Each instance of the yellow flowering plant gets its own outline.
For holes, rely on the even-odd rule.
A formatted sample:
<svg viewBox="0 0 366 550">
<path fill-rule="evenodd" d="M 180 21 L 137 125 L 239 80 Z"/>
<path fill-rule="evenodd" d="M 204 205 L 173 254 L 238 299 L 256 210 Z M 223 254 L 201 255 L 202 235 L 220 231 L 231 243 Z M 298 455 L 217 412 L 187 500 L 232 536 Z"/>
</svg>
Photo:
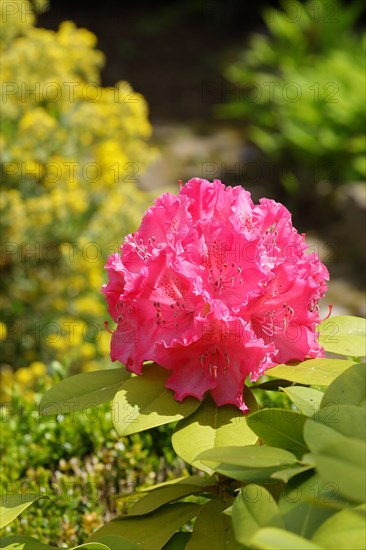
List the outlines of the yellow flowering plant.
<svg viewBox="0 0 366 550">
<path fill-rule="evenodd" d="M 99 297 L 104 263 L 123 233 L 134 229 L 151 198 L 138 188 L 138 179 L 156 153 L 148 142 L 151 132 L 146 102 L 125 80 L 112 87 L 101 87 L 100 72 L 104 62 L 104 55 L 96 49 L 96 36 L 87 30 L 78 28 L 70 21 L 64 21 L 56 32 L 36 27 L 36 11 L 47 9 L 47 2 L 30 3 L 26 0 L 2 3 L 0 38 L 3 117 L 1 134 L 3 195 L 1 221 L 3 241 L 0 265 L 4 276 L 1 292 L 4 306 L 2 321 L 8 330 L 4 343 L 4 362 L 13 365 L 13 357 L 17 358 L 15 367 L 25 367 L 32 361 L 60 358 L 77 370 L 90 368 L 89 363 L 105 355 L 103 330 L 104 310 Z"/>
</svg>

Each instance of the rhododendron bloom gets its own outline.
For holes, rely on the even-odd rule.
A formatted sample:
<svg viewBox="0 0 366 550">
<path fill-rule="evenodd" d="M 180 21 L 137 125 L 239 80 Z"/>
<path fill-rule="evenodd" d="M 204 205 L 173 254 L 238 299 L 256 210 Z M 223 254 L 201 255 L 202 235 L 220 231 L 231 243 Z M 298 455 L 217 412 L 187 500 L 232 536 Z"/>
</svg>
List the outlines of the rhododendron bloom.
<svg viewBox="0 0 366 550">
<path fill-rule="evenodd" d="M 283 205 L 268 199 L 261 199 L 257 206 L 253 203 L 249 192 L 240 187 L 226 187 L 220 182 L 195 178 L 188 181 L 178 195 L 164 193 L 145 214 L 138 232 L 126 236 L 119 253 L 110 256 L 106 266 L 110 280 L 103 288 L 110 315 L 117 324 L 111 343 L 111 359 L 121 361 L 132 372 L 141 375 L 144 361 L 151 360 L 172 372 L 165 385 L 174 392 L 175 400 L 181 401 L 188 395 L 201 400 L 209 390 L 217 405 L 233 404 L 243 411 L 247 409 L 243 397 L 244 381 L 248 375 L 253 382 L 270 367 L 283 362 L 323 356 L 323 350 L 317 342 L 316 326 L 319 322 L 318 300 L 325 294 L 328 271 L 315 253 L 310 253 L 304 239 L 292 225 L 290 213 Z"/>
</svg>

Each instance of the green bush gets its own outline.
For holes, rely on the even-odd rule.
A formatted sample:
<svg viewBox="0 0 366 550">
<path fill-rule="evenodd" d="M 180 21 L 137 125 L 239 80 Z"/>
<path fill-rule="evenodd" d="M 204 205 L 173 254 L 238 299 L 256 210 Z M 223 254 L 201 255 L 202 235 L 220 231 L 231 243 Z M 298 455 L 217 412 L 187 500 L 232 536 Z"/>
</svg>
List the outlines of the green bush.
<svg viewBox="0 0 366 550">
<path fill-rule="evenodd" d="M 303 4 L 296 1 L 282 2 L 282 11 L 269 8 L 263 13 L 268 33 L 252 35 L 248 48 L 243 51 L 238 61 L 230 65 L 224 73 L 234 93 L 234 99 L 218 107 L 218 114 L 244 122 L 245 136 L 271 161 L 273 168 L 272 176 L 278 192 L 301 198 L 318 190 L 329 196 L 339 184 L 356 181 L 365 177 L 366 161 L 363 138 L 365 118 L 364 99 L 365 80 L 364 61 L 364 41 L 356 31 L 356 22 L 363 4 L 355 3 L 347 6 L 339 1 L 311 0 Z"/>
<path fill-rule="evenodd" d="M 0 450 L 2 458 L 0 469 L 0 488 L 2 499 L 6 494 L 33 493 L 39 496 L 47 495 L 49 499 L 42 499 L 24 515 L 3 530 L 2 536 L 14 534 L 40 537 L 43 542 L 60 546 L 64 544 L 73 545 L 83 542 L 94 530 L 122 510 L 116 495 L 128 495 L 136 489 L 178 477 L 189 472 L 183 462 L 176 457 L 170 442 L 170 428 L 159 427 L 149 432 L 121 438 L 114 429 L 111 404 L 105 404 L 69 414 L 54 416 L 39 416 L 39 405 L 42 394 L 67 374 L 65 370 L 58 362 L 48 366 L 48 373 L 41 373 L 40 364 L 19 370 L 13 374 L 9 371 L 1 377 L 3 392 L 0 411 L 1 433 Z M 28 385 L 24 379 L 25 370 L 29 373 Z"/>
</svg>

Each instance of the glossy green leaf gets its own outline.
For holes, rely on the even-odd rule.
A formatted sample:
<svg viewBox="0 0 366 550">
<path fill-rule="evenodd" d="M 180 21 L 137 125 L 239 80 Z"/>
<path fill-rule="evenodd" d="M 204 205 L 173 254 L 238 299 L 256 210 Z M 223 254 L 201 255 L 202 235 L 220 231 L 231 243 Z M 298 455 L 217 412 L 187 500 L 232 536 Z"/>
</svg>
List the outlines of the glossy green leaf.
<svg viewBox="0 0 366 550">
<path fill-rule="evenodd" d="M 296 462 L 296 457 L 290 453 L 282 449 L 277 449 L 265 446 L 245 446 L 243 447 L 227 447 L 208 450 L 202 456 L 200 460 L 211 467 L 216 472 L 236 480 L 244 482 L 275 482 L 271 478 L 272 474 L 282 468 L 287 469 L 289 465 Z"/>
<path fill-rule="evenodd" d="M 130 378 L 131 374 L 124 368 L 118 368 L 78 374 L 67 378 L 58 383 L 49 390 L 43 397 L 40 403 L 40 415 L 55 415 L 69 413 L 82 410 L 92 406 L 96 406 L 105 402 L 112 400 L 114 396 L 124 381 Z"/>
<path fill-rule="evenodd" d="M 310 385 L 328 386 L 337 376 L 354 364 L 354 361 L 339 359 L 318 358 L 316 359 L 310 359 L 295 365 L 278 365 L 270 369 L 266 370 L 266 375 L 287 380 L 301 384 Z"/>
<path fill-rule="evenodd" d="M 204 486 L 191 485 L 180 483 L 178 484 L 170 485 L 165 487 L 155 488 L 157 489 L 142 494 L 142 498 L 136 501 L 128 511 L 128 516 L 135 516 L 149 513 L 155 510 L 161 506 L 168 503 L 193 494 L 204 494 Z M 134 494 L 138 499 L 139 492 Z M 213 489 L 213 485 L 211 485 L 211 489 Z"/>
<path fill-rule="evenodd" d="M 336 442 L 322 449 L 321 453 L 316 456 L 316 468 L 322 478 L 329 482 L 337 482 L 339 494 L 352 501 L 361 503 L 366 501 L 366 445 L 364 441 L 348 438 L 347 447 L 340 447 L 343 442 Z"/>
<path fill-rule="evenodd" d="M 273 527 L 266 527 L 259 530 L 250 541 L 250 549 L 267 550 L 322 550 L 322 547 L 307 539 L 291 532 Z"/>
<path fill-rule="evenodd" d="M 107 535 L 98 539 L 95 543 L 100 543 L 104 544 L 111 550 L 139 550 L 140 547 L 135 543 L 128 539 L 124 537 L 113 535 Z M 93 543 L 86 543 L 89 544 L 95 544 Z"/>
<path fill-rule="evenodd" d="M 43 543 L 32 537 L 23 535 L 11 535 L 9 536 L 1 537 L 0 543 L 0 547 L 9 550 L 56 550 L 56 547 Z M 102 549 L 106 550 L 106 547 Z"/>
<path fill-rule="evenodd" d="M 195 521 L 192 535 L 186 546 L 186 550 L 201 550 L 205 548 L 212 550 L 234 550 L 239 547 L 236 543 L 230 518 L 226 515 L 222 513 L 225 508 L 224 502 L 218 499 L 214 499 L 203 505 Z"/>
<path fill-rule="evenodd" d="M 316 487 L 313 487 L 314 491 L 313 500 L 310 502 L 306 502 L 302 494 L 304 490 L 303 483 L 297 482 L 297 478 L 293 478 L 293 483 L 289 484 L 283 489 L 279 503 L 279 507 L 285 526 L 288 530 L 306 538 L 310 539 L 318 527 L 323 522 L 338 510 L 333 506 L 331 507 L 321 506 L 320 503 L 315 501 Z M 307 487 L 308 481 L 307 478 L 304 483 Z M 310 486 L 306 488 L 310 493 Z"/>
<path fill-rule="evenodd" d="M 176 532 L 171 538 L 163 547 L 162 550 L 185 550 L 187 542 L 189 541 L 191 537 L 191 533 L 189 532 Z"/>
<path fill-rule="evenodd" d="M 333 403 L 329 403 L 322 408 L 314 415 L 313 419 L 319 422 L 341 434 L 350 437 L 363 440 L 365 438 L 366 430 L 366 408 L 350 405 L 340 405 Z"/>
<path fill-rule="evenodd" d="M 282 513 L 287 513 L 296 506 L 301 503 L 307 503 L 323 509 L 333 509 L 336 511 L 342 508 L 346 503 L 338 493 L 338 484 L 334 481 L 330 482 L 324 481 L 318 473 L 314 473 L 308 472 L 308 474 L 301 474 L 290 479 L 283 491 L 279 503 L 280 508 Z M 297 519 L 293 518 L 290 523 L 290 528 L 297 523 Z M 300 517 L 297 525 L 302 525 L 304 517 Z M 301 527 L 299 531 L 303 533 Z"/>
<path fill-rule="evenodd" d="M 177 484 L 186 484 L 193 485 L 199 488 L 204 488 L 208 486 L 212 487 L 211 486 L 216 483 L 216 477 L 204 476 L 197 474 L 189 476 L 182 476 L 182 477 L 170 480 L 148 487 L 144 488 L 144 493 L 156 490 L 157 488 L 164 487 Z"/>
<path fill-rule="evenodd" d="M 307 417 L 297 412 L 288 409 L 272 408 L 264 408 L 249 415 L 247 419 L 249 427 L 268 445 L 275 447 L 280 447 L 292 452 L 301 457 L 307 450 L 303 437 L 303 427 Z"/>
<path fill-rule="evenodd" d="M 197 456 L 206 450 L 218 447 L 223 447 L 231 445 L 251 445 L 257 441 L 257 437 L 247 424 L 247 416 L 235 407 L 230 405 L 219 407 L 207 399 L 198 410 L 189 418 L 179 422 L 172 437 L 172 444 L 175 451 L 183 460 L 206 472 L 211 473 L 211 469 L 197 459 Z"/>
<path fill-rule="evenodd" d="M 336 443 L 347 444 L 347 437 L 345 437 L 332 428 L 333 424 L 327 424 L 310 419 L 305 423 L 304 430 L 304 438 L 309 448 L 314 454 L 314 456 L 323 450 L 322 449 L 330 444 Z"/>
<path fill-rule="evenodd" d="M 122 536 L 140 545 L 141 550 L 160 550 L 168 541 L 178 529 L 198 514 L 202 505 L 191 503 L 171 503 L 162 507 L 150 514 L 143 516 L 130 517 L 126 516 L 117 518 L 108 523 L 93 533 L 89 540 L 92 541 L 100 540 L 102 536 L 109 535 L 115 535 Z"/>
<path fill-rule="evenodd" d="M 32 504 L 41 498 L 49 498 L 46 496 L 38 496 L 35 494 L 11 494 L 2 496 L 1 500 L 0 511 L 0 528 L 3 528 L 11 522 L 27 508 Z"/>
<path fill-rule="evenodd" d="M 352 357 L 362 357 L 366 356 L 366 320 L 355 316 L 336 316 L 325 321 L 319 325 L 319 343 L 323 346 L 326 351 Z"/>
<path fill-rule="evenodd" d="M 274 479 L 282 481 L 286 483 L 291 479 L 296 476 L 301 474 L 312 469 L 313 467 L 314 466 L 307 465 L 305 466 L 297 466 L 290 468 L 277 471 L 271 474 L 271 478 Z"/>
<path fill-rule="evenodd" d="M 244 447 L 234 446 L 230 446 L 219 448 L 211 449 L 204 452 L 199 455 L 200 460 L 207 462 L 224 463 L 233 466 L 240 466 L 244 468 L 260 468 L 275 467 L 283 465 L 287 465 L 296 463 L 296 457 L 291 453 L 285 450 L 268 446 L 250 445 Z"/>
<path fill-rule="evenodd" d="M 6 537 L 2 537 L 0 543 L 0 548 L 7 550 L 58 550 L 59 547 L 51 546 L 47 544 L 43 543 L 32 537 L 23 535 L 11 535 Z M 69 550 L 138 550 L 137 545 L 129 546 L 123 545 L 124 541 L 128 543 L 127 539 L 123 539 L 120 537 L 105 537 L 106 541 L 104 542 L 100 541 L 96 542 L 85 543 L 74 547 L 70 547 Z M 116 545 L 107 544 L 107 538 L 110 542 L 114 542 L 110 539 L 114 539 Z M 118 540 L 119 546 L 117 546 L 117 538 Z"/>
<path fill-rule="evenodd" d="M 175 400 L 172 392 L 165 387 L 166 380 L 170 375 L 169 371 L 154 364 L 145 365 L 143 376 L 134 376 L 124 382 L 115 396 L 113 406 L 113 420 L 115 428 L 120 436 L 130 435 L 154 427 L 179 420 L 192 414 L 202 403 L 193 397 L 188 397 L 181 403 Z"/>
<path fill-rule="evenodd" d="M 304 436 L 307 443 L 314 456 L 316 468 L 321 477 L 327 482 L 333 482 L 337 484 L 337 490 L 341 496 L 345 497 L 355 502 L 364 502 L 366 499 L 366 445 L 365 441 L 360 440 L 342 435 L 333 429 L 325 425 L 308 419 L 304 429 Z"/>
<path fill-rule="evenodd" d="M 284 524 L 281 517 L 278 507 L 272 496 L 263 486 L 253 484 L 249 484 L 242 488 L 233 505 L 231 514 L 236 540 L 245 546 L 248 542 L 254 536 L 257 531 L 263 527 L 273 527 L 284 528 Z"/>
<path fill-rule="evenodd" d="M 314 534 L 312 540 L 326 549 L 341 550 L 364 550 L 366 543 L 366 527 L 365 506 L 351 509 L 349 508 L 341 511 L 335 514 L 324 522 L 317 530 Z"/>
<path fill-rule="evenodd" d="M 365 407 L 366 403 L 366 364 L 362 363 L 355 364 L 338 376 L 330 385 L 325 393 L 320 405 L 322 409 L 330 404 L 346 404 Z"/>
<path fill-rule="evenodd" d="M 248 483 L 269 483 L 273 484 L 280 483 L 271 477 L 273 473 L 279 470 L 279 467 L 277 466 L 265 468 L 245 468 L 237 466 L 231 466 L 224 463 L 214 464 L 211 463 L 214 471 L 222 475 L 241 482 Z M 283 469 L 287 469 L 286 464 Z M 206 464 L 210 464 L 209 462 Z"/>
<path fill-rule="evenodd" d="M 323 397 L 324 393 L 320 391 L 315 389 L 302 386 L 292 386 L 281 388 L 283 392 L 287 395 L 296 406 L 298 411 L 302 414 L 308 416 L 312 416 L 319 408 L 320 403 Z"/>
</svg>

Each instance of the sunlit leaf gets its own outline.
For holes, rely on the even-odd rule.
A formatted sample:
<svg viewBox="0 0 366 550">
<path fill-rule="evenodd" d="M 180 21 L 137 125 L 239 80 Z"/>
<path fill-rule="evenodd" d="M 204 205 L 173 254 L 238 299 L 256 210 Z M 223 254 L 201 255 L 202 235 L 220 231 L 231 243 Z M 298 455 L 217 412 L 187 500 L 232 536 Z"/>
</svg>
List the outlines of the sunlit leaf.
<svg viewBox="0 0 366 550">
<path fill-rule="evenodd" d="M 281 388 L 283 392 L 287 395 L 296 406 L 298 411 L 304 415 L 309 416 L 313 415 L 315 411 L 319 409 L 320 402 L 322 399 L 324 394 L 320 391 L 315 389 L 301 386 L 291 386 L 287 387 Z"/>
<path fill-rule="evenodd" d="M 112 400 L 114 396 L 124 381 L 130 378 L 131 374 L 124 368 L 119 368 L 78 374 L 67 378 L 58 383 L 49 390 L 43 397 L 40 403 L 40 415 L 55 415 L 80 411 L 92 406 L 96 406 L 105 402 Z"/>
<path fill-rule="evenodd" d="M 363 440 L 365 439 L 366 429 L 366 408 L 350 405 L 339 405 L 335 403 L 329 403 L 323 408 L 322 408 L 314 415 L 313 420 L 319 422 L 341 434 L 350 437 Z"/>
<path fill-rule="evenodd" d="M 165 387 L 166 381 L 170 374 L 167 370 L 162 368 L 155 364 L 144 365 L 144 375 L 131 377 L 122 384 L 114 399 L 113 408 L 113 420 L 115 428 L 120 436 L 130 435 L 154 427 L 179 420 L 192 414 L 202 403 L 193 397 L 188 397 L 181 403 L 175 400 L 172 392 Z"/>
<path fill-rule="evenodd" d="M 266 375 L 273 377 L 280 378 L 301 384 L 309 385 L 328 386 L 336 377 L 354 364 L 354 361 L 339 359 L 318 358 L 316 359 L 310 359 L 295 365 L 278 365 L 270 369 L 266 370 Z"/>
<path fill-rule="evenodd" d="M 312 540 L 326 549 L 347 550 L 364 550 L 366 539 L 366 514 L 365 505 L 352 509 L 348 508 L 337 513 L 322 523 L 314 534 Z"/>
<path fill-rule="evenodd" d="M 280 447 L 294 453 L 298 456 L 302 456 L 307 450 L 303 437 L 303 427 L 307 417 L 297 412 L 288 409 L 272 408 L 265 408 L 255 412 L 248 416 L 248 425 L 266 444 L 275 447 Z"/>
<path fill-rule="evenodd" d="M 310 539 L 320 524 L 337 511 L 338 500 L 330 506 L 326 506 L 327 499 L 333 499 L 332 491 L 325 492 L 326 486 L 318 484 L 312 475 L 302 474 L 291 479 L 282 491 L 278 504 L 285 526 L 288 530 L 302 536 Z"/>
<path fill-rule="evenodd" d="M 7 550 L 57 550 L 60 548 L 43 543 L 32 537 L 23 535 L 11 535 L 6 537 L 2 537 L 0 543 L 0 548 Z M 69 550 L 138 550 L 139 547 L 126 539 L 121 537 L 104 537 L 100 541 L 85 543 L 69 548 Z"/>
<path fill-rule="evenodd" d="M 203 505 L 195 521 L 192 535 L 186 546 L 186 550 L 201 550 L 205 548 L 212 550 L 234 550 L 239 547 L 236 543 L 230 518 L 226 515 L 222 513 L 225 508 L 224 502 L 218 499 L 214 499 Z"/>
<path fill-rule="evenodd" d="M 193 494 L 202 494 L 206 491 L 203 484 L 202 486 L 179 483 L 157 488 L 146 493 L 138 500 L 131 507 L 127 512 L 130 517 L 149 513 L 155 510 L 161 506 L 168 503 Z M 139 493 L 135 493 L 135 497 L 139 497 Z M 213 490 L 213 486 L 211 483 L 211 490 Z"/>
<path fill-rule="evenodd" d="M 281 517 L 278 507 L 272 496 L 264 487 L 259 485 L 250 484 L 241 489 L 232 507 L 231 515 L 233 523 L 236 539 L 241 543 L 246 545 L 256 532 L 263 527 L 273 527 L 284 528 L 284 524 Z"/>
<path fill-rule="evenodd" d="M 20 514 L 33 503 L 41 498 L 49 498 L 46 496 L 41 496 L 34 494 L 12 494 L 8 495 L 1 496 L 0 517 L 0 528 L 3 528 L 11 522 Z"/>
<path fill-rule="evenodd" d="M 264 468 L 268 467 L 293 464 L 296 463 L 296 457 L 291 453 L 285 450 L 268 446 L 249 445 L 247 446 L 230 446 L 211 449 L 204 452 L 199 455 L 200 460 L 207 462 L 223 463 L 234 466 L 240 466 L 246 468 Z"/>
<path fill-rule="evenodd" d="M 322 408 L 326 407 L 330 404 L 346 404 L 365 407 L 366 403 L 366 364 L 362 363 L 357 363 L 341 374 L 330 384 L 325 393 L 320 406 Z"/>
<path fill-rule="evenodd" d="M 362 357 L 366 356 L 366 320 L 355 316 L 334 316 L 319 325 L 319 343 L 323 346 L 326 351 L 352 357 Z"/>
<path fill-rule="evenodd" d="M 88 541 L 93 541 L 100 540 L 102 536 L 109 535 L 116 535 L 124 537 L 140 545 L 141 550 L 161 550 L 164 545 L 173 535 L 177 530 L 190 520 L 197 515 L 200 510 L 201 505 L 193 503 L 171 503 L 162 507 L 150 514 L 143 516 L 137 516 L 133 517 L 125 516 L 117 518 L 106 524 L 92 534 Z"/>
<path fill-rule="evenodd" d="M 316 468 L 320 475 L 325 481 L 330 483 L 335 482 L 337 485 L 337 490 L 341 495 L 355 502 L 364 502 L 366 499 L 366 446 L 365 442 L 354 438 L 344 436 L 333 429 L 321 423 L 309 420 L 305 423 L 304 436 L 307 443 L 314 456 Z"/>
<path fill-rule="evenodd" d="M 276 480 L 271 480 L 271 475 L 275 472 L 282 468 L 286 469 L 292 464 L 296 464 L 296 457 L 287 451 L 266 446 L 249 445 L 241 447 L 226 447 L 207 450 L 201 455 L 199 455 L 200 461 L 210 466 L 214 471 L 231 478 L 239 481 L 250 482 L 262 482 L 267 481 L 272 483 Z"/>
<path fill-rule="evenodd" d="M 322 550 L 322 547 L 307 539 L 286 530 L 273 527 L 266 527 L 256 532 L 254 536 L 250 541 L 250 549 L 267 550 Z"/>
<path fill-rule="evenodd" d="M 206 450 L 218 447 L 223 447 L 231 445 L 251 445 L 257 441 L 257 437 L 253 431 L 248 427 L 247 418 L 240 410 L 233 406 L 226 406 L 218 407 L 207 399 L 200 408 L 192 415 L 189 418 L 179 422 L 172 437 L 172 442 L 175 452 L 184 460 L 202 470 L 211 473 L 211 469 L 197 459 L 197 456 Z"/>
</svg>

